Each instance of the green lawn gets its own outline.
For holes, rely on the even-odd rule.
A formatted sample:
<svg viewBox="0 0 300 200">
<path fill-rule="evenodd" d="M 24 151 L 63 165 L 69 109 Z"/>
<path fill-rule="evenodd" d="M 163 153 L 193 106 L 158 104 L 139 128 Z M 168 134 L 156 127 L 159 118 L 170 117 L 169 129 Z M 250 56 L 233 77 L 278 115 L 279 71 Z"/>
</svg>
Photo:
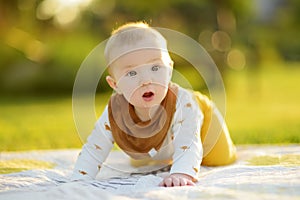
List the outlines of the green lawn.
<svg viewBox="0 0 300 200">
<path fill-rule="evenodd" d="M 254 74 L 239 72 L 233 73 L 229 73 L 226 80 L 227 96 L 227 112 L 226 117 L 231 134 L 235 142 L 240 144 L 249 143 L 300 143 L 300 64 L 293 66 L 289 66 L 284 68 L 268 66 L 261 70 L 259 74 Z"/>
<path fill-rule="evenodd" d="M 72 110 L 72 102 L 71 98 L 57 97 L 6 97 L 0 99 L 0 111 L 1 109 L 0 118 L 0 142 L 1 150 L 16 150 L 39 149 L 63 148 L 80 147 L 81 144 L 78 136 L 77 136 L 73 121 Z"/>
<path fill-rule="evenodd" d="M 238 144 L 293 143 L 300 143 L 300 108 L 299 104 L 300 100 L 300 65 L 287 68 L 281 67 L 267 67 L 263 69 L 257 74 L 250 74 L 245 71 L 239 72 L 229 71 L 226 77 L 226 87 L 227 101 L 226 120 L 234 142 Z M 72 148 L 80 148 L 82 144 L 76 132 L 73 120 L 72 109 L 72 101 L 71 97 L 61 96 L 56 97 L 1 97 L 0 102 L 0 151 L 28 150 L 35 149 Z M 96 109 L 99 116 L 104 105 L 102 104 Z M 98 103 L 103 96 L 96 98 Z M 102 102 L 106 102 L 107 96 L 105 97 Z"/>
</svg>

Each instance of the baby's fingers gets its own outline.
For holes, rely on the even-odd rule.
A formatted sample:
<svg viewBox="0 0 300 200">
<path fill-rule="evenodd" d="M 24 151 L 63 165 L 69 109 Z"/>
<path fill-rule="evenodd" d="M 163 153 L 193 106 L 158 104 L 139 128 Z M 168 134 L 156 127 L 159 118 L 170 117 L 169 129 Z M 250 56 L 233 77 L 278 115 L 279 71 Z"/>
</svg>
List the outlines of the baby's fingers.
<svg viewBox="0 0 300 200">
<path fill-rule="evenodd" d="M 159 185 L 160 186 L 169 187 L 173 186 L 173 182 L 171 177 L 167 177 L 169 178 L 165 178 Z"/>
<path fill-rule="evenodd" d="M 181 178 L 180 181 L 180 186 L 186 186 L 188 184 L 188 180 L 183 178 Z"/>
<path fill-rule="evenodd" d="M 158 185 L 164 187 L 183 186 L 195 186 L 195 183 L 192 181 L 184 178 L 169 177 L 167 178 L 166 178 Z"/>
<path fill-rule="evenodd" d="M 189 180 L 185 180 L 187 181 L 187 184 L 185 185 L 190 186 L 195 186 L 196 185 L 193 181 Z"/>
</svg>

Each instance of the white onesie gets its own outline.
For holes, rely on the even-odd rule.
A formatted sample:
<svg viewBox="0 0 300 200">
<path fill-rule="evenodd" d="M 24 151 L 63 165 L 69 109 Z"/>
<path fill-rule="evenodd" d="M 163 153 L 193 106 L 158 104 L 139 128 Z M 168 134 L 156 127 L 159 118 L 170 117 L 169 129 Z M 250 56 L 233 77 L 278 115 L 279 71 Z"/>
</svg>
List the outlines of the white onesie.
<svg viewBox="0 0 300 200">
<path fill-rule="evenodd" d="M 196 179 L 197 177 L 202 160 L 203 149 L 200 137 L 200 133 L 204 116 L 193 96 L 193 92 L 178 86 L 176 105 L 176 110 L 173 116 L 173 118 L 166 137 L 160 149 L 157 151 L 153 149 L 148 152 L 153 160 L 167 160 L 169 159 L 173 161 L 171 167 L 170 174 L 177 173 L 181 173 L 189 175 Z M 83 180 L 94 179 L 100 170 L 103 163 L 106 159 L 114 144 L 114 139 L 111 133 L 108 112 L 108 107 L 107 105 L 101 116 L 96 123 L 94 129 L 88 138 L 81 151 L 76 162 L 71 180 Z"/>
</svg>

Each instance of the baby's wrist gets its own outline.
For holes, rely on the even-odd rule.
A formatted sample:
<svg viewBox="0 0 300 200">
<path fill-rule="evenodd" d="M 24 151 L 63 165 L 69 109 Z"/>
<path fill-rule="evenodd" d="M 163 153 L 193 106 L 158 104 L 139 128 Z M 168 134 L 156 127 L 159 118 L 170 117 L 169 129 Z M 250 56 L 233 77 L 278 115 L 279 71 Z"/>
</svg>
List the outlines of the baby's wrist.
<svg viewBox="0 0 300 200">
<path fill-rule="evenodd" d="M 183 178 L 193 181 L 194 182 L 197 180 L 195 178 L 187 174 L 181 173 L 174 173 L 169 175 L 172 177 Z"/>
</svg>

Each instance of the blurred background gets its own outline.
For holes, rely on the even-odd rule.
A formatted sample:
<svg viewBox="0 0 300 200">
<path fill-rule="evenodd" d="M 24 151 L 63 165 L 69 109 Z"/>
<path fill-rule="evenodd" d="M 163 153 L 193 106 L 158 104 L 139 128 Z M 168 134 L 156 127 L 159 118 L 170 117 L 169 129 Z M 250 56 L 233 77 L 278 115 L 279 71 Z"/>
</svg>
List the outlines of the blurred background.
<svg viewBox="0 0 300 200">
<path fill-rule="evenodd" d="M 0 151 L 63 148 L 79 148 L 82 144 L 77 134 L 72 115 L 72 89 L 77 71 L 84 59 L 94 47 L 107 38 L 113 29 L 129 21 L 144 21 L 155 27 L 164 27 L 184 33 L 200 43 L 211 56 L 219 69 L 224 80 L 227 98 L 226 120 L 235 144 L 283 144 L 300 142 L 300 38 L 300 0 L 253 0 L 249 1 L 227 0 L 154 0 L 150 1 L 123 0 L 0 0 L 0 144 Z M 196 77 L 192 67 L 184 59 L 174 56 L 176 69 L 188 79 L 195 89 L 205 91 L 205 84 Z M 111 92 L 103 78 L 99 82 L 97 114 L 99 116 Z"/>
</svg>

